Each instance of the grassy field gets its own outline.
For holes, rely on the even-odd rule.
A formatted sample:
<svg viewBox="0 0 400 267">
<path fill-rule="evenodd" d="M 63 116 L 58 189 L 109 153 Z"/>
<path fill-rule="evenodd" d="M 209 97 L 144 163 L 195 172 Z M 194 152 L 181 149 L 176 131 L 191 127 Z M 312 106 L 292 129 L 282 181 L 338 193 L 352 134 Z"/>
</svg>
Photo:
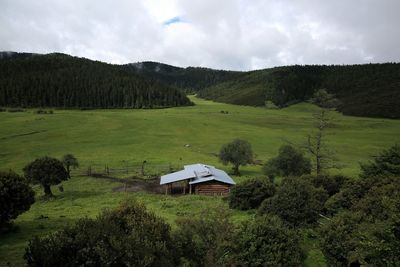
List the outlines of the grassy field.
<svg viewBox="0 0 400 267">
<path fill-rule="evenodd" d="M 58 157 L 71 152 L 78 158 L 83 170 L 89 165 L 121 166 L 126 162 L 141 162 L 145 160 L 150 163 L 171 164 L 175 166 L 198 162 L 211 164 L 229 171 L 229 167 L 221 165 L 215 155 L 221 146 L 235 138 L 243 138 L 250 142 L 258 160 L 264 161 L 276 155 L 278 148 L 287 140 L 299 143 L 304 141 L 312 126 L 312 113 L 317 108 L 309 104 L 299 104 L 281 110 L 236 106 L 211 102 L 191 97 L 197 106 L 154 110 L 93 110 L 89 111 L 57 110 L 51 115 L 36 114 L 32 111 L 17 113 L 0 112 L 0 169 L 13 169 L 20 173 L 23 166 L 38 157 L 46 155 Z M 55 187 L 56 199 L 51 201 L 38 200 L 29 211 L 18 217 L 15 223 L 19 228 L 18 232 L 0 235 L 0 267 L 8 262 L 15 266 L 23 265 L 22 257 L 27 240 L 33 236 L 53 231 L 84 216 L 95 217 L 101 209 L 114 206 L 124 199 L 136 198 L 144 202 L 148 208 L 164 218 L 173 226 L 176 217 L 199 212 L 203 208 L 212 208 L 219 205 L 228 206 L 220 197 L 183 196 L 175 197 L 146 193 L 115 192 L 111 189 L 121 185 L 116 182 L 81 176 L 75 176 L 64 184 L 65 191 L 61 194 Z M 336 151 L 339 162 L 345 164 L 343 169 L 334 171 L 356 177 L 359 171 L 359 162 L 367 160 L 369 156 L 395 143 L 400 141 L 400 120 L 395 120 L 349 117 L 334 113 L 334 125 L 329 129 L 328 144 Z M 324 266 L 323 258 L 313 242 L 306 244 L 309 251 L 305 266 Z M 245 179 L 262 175 L 260 165 L 243 167 L 243 176 L 234 180 L 240 181 Z M 233 220 L 238 223 L 254 215 L 254 212 L 244 212 L 232 211 Z M 40 197 L 40 188 L 36 188 Z M 230 112 L 222 114 L 222 110 Z"/>
</svg>

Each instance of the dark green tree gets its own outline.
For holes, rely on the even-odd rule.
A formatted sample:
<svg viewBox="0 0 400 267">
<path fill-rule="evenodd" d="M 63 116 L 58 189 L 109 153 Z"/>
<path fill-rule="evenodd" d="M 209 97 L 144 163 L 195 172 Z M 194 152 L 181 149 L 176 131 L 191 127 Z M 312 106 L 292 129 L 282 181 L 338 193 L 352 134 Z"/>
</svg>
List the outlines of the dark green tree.
<svg viewBox="0 0 400 267">
<path fill-rule="evenodd" d="M 239 166 L 244 166 L 248 164 L 253 162 L 253 154 L 251 146 L 249 142 L 244 140 L 239 139 L 235 139 L 230 143 L 224 145 L 220 148 L 219 158 L 222 163 L 226 165 L 229 163 L 233 164 L 233 170 L 235 175 L 240 175 Z"/>
<path fill-rule="evenodd" d="M 62 163 L 63 163 L 67 171 L 69 179 L 70 177 L 71 179 L 70 172 L 70 168 L 77 168 L 79 167 L 79 163 L 76 157 L 72 154 L 65 154 L 62 159 Z"/>
<path fill-rule="evenodd" d="M 268 198 L 273 196 L 276 190 L 274 184 L 268 181 L 261 179 L 253 179 L 251 180 L 247 180 L 233 187 L 228 197 L 229 204 L 230 208 L 233 208 L 243 210 L 253 209 L 258 208 L 264 199 Z"/>
<path fill-rule="evenodd" d="M 6 224 L 12 220 L 25 211 L 29 210 L 31 205 L 34 203 L 34 192 L 26 179 L 11 171 L 6 172 L 0 172 L 0 229 Z"/>
<path fill-rule="evenodd" d="M 308 181 L 304 179 L 294 178 L 285 178 L 282 182 L 274 196 L 263 201 L 259 209 L 259 214 L 272 214 L 277 215 L 289 224 L 294 226 L 305 225 L 312 225 L 320 218 L 319 215 L 323 210 L 325 201 L 327 200 L 328 196 L 325 190 L 320 188 L 316 188 Z"/>
<path fill-rule="evenodd" d="M 311 161 L 307 158 L 305 158 L 303 153 L 299 150 L 290 145 L 282 145 L 279 150 L 278 156 L 267 161 L 263 168 L 265 174 L 272 179 L 276 176 L 285 176 L 283 177 L 292 176 L 300 176 L 304 174 L 310 174 L 311 170 Z"/>
<path fill-rule="evenodd" d="M 304 256 L 300 244 L 300 237 L 295 231 L 288 228 L 278 217 L 271 215 L 257 216 L 256 219 L 247 221 L 240 229 L 235 240 L 235 251 L 239 266 L 301 266 Z"/>
<path fill-rule="evenodd" d="M 24 256 L 28 266 L 44 267 L 61 266 L 170 266 L 176 266 L 173 244 L 170 234 L 170 226 L 160 218 L 147 211 L 144 205 L 134 202 L 127 202 L 122 204 L 114 210 L 105 210 L 95 219 L 84 218 L 79 220 L 75 225 L 66 227 L 62 230 L 43 237 L 36 237 L 30 240 Z"/>
<path fill-rule="evenodd" d="M 23 170 L 26 178 L 30 181 L 35 183 L 39 183 L 44 188 L 44 192 L 46 197 L 52 196 L 51 185 L 56 185 L 68 179 L 68 174 L 63 164 L 60 160 L 46 156 L 46 157 L 39 158 L 35 160 L 26 166 L 25 166 Z"/>
<path fill-rule="evenodd" d="M 400 177 L 400 145 L 396 144 L 388 149 L 383 150 L 382 152 L 375 156 L 374 156 L 372 160 L 367 163 L 360 163 L 361 168 L 361 172 L 360 177 L 364 178 L 368 177 L 372 177 L 376 176 L 383 177 L 393 176 Z"/>
<path fill-rule="evenodd" d="M 175 253 L 180 255 L 180 266 L 231 266 L 232 260 L 232 244 L 234 241 L 234 231 L 235 229 L 230 220 L 230 216 L 229 211 L 218 206 L 216 209 L 203 211 L 198 215 L 190 217 L 184 217 L 177 220 L 177 229 L 174 234 L 174 241 L 176 249 Z"/>
</svg>

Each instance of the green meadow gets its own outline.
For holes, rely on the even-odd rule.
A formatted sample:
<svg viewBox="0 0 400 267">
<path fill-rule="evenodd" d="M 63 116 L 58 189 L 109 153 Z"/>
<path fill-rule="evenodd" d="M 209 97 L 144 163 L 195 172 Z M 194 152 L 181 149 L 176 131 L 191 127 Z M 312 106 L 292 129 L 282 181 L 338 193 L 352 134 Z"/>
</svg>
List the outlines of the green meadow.
<svg viewBox="0 0 400 267">
<path fill-rule="evenodd" d="M 66 153 L 72 153 L 79 159 L 81 171 L 91 165 L 116 167 L 123 166 L 126 162 L 139 163 L 145 160 L 150 164 L 169 164 L 179 167 L 193 163 L 206 163 L 230 171 L 230 167 L 221 165 L 216 156 L 221 145 L 237 138 L 246 139 L 251 143 L 257 162 L 263 162 L 276 155 L 279 147 L 287 141 L 299 144 L 303 143 L 313 127 L 312 115 L 318 107 L 305 103 L 297 104 L 284 109 L 269 109 L 222 104 L 191 97 L 196 106 L 164 109 L 144 110 L 54 110 L 54 114 L 37 114 L 32 110 L 12 113 L 0 111 L 0 170 L 12 169 L 20 173 L 25 165 L 36 158 L 46 155 L 59 158 Z M 167 220 L 173 227 L 176 218 L 220 206 L 228 207 L 221 197 L 189 196 L 168 196 L 143 192 L 116 192 L 111 189 L 122 185 L 118 182 L 83 176 L 75 176 L 63 184 L 64 192 L 59 192 L 56 186 L 52 189 L 56 196 L 54 200 L 41 200 L 41 190 L 36 186 L 37 200 L 29 211 L 19 216 L 15 221 L 16 232 L 0 235 L 0 267 L 9 263 L 13 266 L 20 266 L 24 264 L 23 255 L 27 241 L 35 235 L 39 235 L 54 231 L 85 216 L 94 217 L 103 209 L 113 207 L 123 200 L 135 198 L 145 203 L 148 208 Z M 333 113 L 332 125 L 327 131 L 327 145 L 336 152 L 339 163 L 343 164 L 343 168 L 331 172 L 344 174 L 356 178 L 359 172 L 359 162 L 366 161 L 372 155 L 400 141 L 400 120 L 351 117 Z M 323 258 L 315 242 L 306 239 L 304 245 L 309 254 L 305 266 L 324 266 Z M 238 182 L 251 177 L 262 176 L 261 165 L 252 165 L 241 168 L 243 176 L 233 178 Z M 253 216 L 255 212 L 232 211 L 232 218 L 236 224 Z"/>
</svg>

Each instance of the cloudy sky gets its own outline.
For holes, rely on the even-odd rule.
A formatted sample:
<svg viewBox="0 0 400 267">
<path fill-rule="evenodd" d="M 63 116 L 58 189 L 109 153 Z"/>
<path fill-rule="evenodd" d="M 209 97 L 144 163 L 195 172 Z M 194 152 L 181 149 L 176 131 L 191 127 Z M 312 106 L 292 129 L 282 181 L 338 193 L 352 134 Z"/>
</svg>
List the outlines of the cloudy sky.
<svg viewBox="0 0 400 267">
<path fill-rule="evenodd" d="M 302 64 L 344 64 L 378 62 L 400 62 L 400 0 L 220 0 L 0 0 L 0 51 L 9 51 L 47 53 L 55 51 L 112 63 L 124 63 L 151 60 L 182 66 L 200 66 L 224 69 L 247 70 L 283 65 Z"/>
</svg>

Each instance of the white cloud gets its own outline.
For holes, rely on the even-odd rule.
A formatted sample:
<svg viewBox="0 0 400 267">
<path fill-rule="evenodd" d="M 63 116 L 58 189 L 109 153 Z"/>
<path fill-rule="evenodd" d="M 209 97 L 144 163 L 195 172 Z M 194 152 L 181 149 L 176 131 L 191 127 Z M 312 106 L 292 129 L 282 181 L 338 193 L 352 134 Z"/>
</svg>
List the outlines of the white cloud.
<svg viewBox="0 0 400 267">
<path fill-rule="evenodd" d="M 35 1 L 13 0 L 0 0 L 0 50 L 23 51 L 45 53 L 56 51 L 114 63 L 124 63 L 148 60 L 159 61 L 180 66 L 204 66 L 216 68 L 247 70 L 281 65 L 302 64 L 345 64 L 375 62 L 400 61 L 400 17 L 397 13 L 400 8 L 400 0 L 342 0 L 330 1 L 308 0 L 282 0 L 278 1 L 266 0 L 191 0 L 104 0 L 100 1 L 88 0 L 41 0 Z M 167 21 L 178 16 L 181 22 L 162 25 Z"/>
</svg>

